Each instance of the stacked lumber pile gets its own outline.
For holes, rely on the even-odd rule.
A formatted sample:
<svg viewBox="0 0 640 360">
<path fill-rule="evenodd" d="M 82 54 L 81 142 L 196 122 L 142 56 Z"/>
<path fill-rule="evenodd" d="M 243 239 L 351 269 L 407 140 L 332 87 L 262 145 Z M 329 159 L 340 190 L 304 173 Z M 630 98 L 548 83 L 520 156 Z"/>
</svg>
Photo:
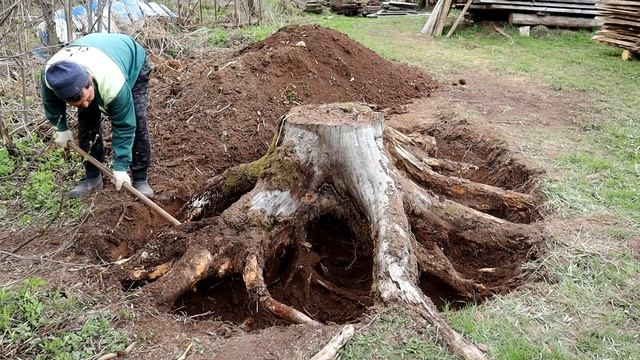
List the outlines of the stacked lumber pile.
<svg viewBox="0 0 640 360">
<path fill-rule="evenodd" d="M 363 11 L 369 4 L 369 0 L 332 0 L 330 3 L 331 10 L 339 14 L 347 16 L 353 16 L 360 15 Z"/>
<path fill-rule="evenodd" d="M 637 54 L 640 53 L 640 0 L 600 0 L 597 4 L 597 8 L 598 14 L 595 20 L 602 26 L 593 39 L 600 42 L 620 47 Z"/>
<path fill-rule="evenodd" d="M 318 0 L 309 0 L 305 1 L 303 10 L 304 12 L 315 13 L 320 14 L 322 11 L 323 2 L 322 2 Z"/>
<path fill-rule="evenodd" d="M 327 6 L 327 2 L 324 0 L 288 0 L 291 4 L 305 12 L 316 13 L 322 13 L 322 6 Z"/>
<path fill-rule="evenodd" d="M 367 17 L 375 17 L 395 15 L 417 15 L 417 4 L 408 2 L 394 1 L 390 1 L 386 2 L 383 2 L 379 10 L 373 13 L 368 14 Z"/>
<path fill-rule="evenodd" d="M 418 15 L 417 10 L 417 4 L 412 2 L 398 1 L 388 1 L 381 3 L 380 0 L 331 0 L 330 4 L 332 11 L 343 15 L 350 16 L 361 15 L 369 17 L 374 17 L 397 15 Z"/>
<path fill-rule="evenodd" d="M 475 18 L 491 17 L 493 19 L 508 16 L 511 23 L 515 25 L 541 25 L 572 28 L 585 27 L 595 27 L 596 23 L 594 18 L 597 13 L 596 8 L 596 0 L 473 0 L 469 9 L 469 13 L 473 14 Z M 459 4 L 456 6 L 463 6 Z"/>
</svg>

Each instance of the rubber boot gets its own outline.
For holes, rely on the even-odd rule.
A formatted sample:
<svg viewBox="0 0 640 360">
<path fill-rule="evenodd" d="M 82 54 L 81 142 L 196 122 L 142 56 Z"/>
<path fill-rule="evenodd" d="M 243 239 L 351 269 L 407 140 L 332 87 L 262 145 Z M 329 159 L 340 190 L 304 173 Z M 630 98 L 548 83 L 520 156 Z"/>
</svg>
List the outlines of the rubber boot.
<svg viewBox="0 0 640 360">
<path fill-rule="evenodd" d="M 85 178 L 80 181 L 73 189 L 68 192 L 68 196 L 72 198 L 80 198 L 85 197 L 94 192 L 103 188 L 103 184 L 102 175 L 94 178 Z"/>
<path fill-rule="evenodd" d="M 153 198 L 154 194 L 154 193 L 147 180 L 134 180 L 132 184 L 133 187 L 139 191 L 149 199 Z"/>
</svg>

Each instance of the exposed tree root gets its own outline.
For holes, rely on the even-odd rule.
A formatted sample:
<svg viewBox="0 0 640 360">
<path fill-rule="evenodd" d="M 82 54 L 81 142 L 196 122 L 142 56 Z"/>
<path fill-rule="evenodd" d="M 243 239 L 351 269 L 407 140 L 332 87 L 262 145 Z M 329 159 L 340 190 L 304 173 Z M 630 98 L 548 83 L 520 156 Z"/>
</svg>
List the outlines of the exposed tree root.
<svg viewBox="0 0 640 360">
<path fill-rule="evenodd" d="M 354 326 L 350 324 L 343 327 L 340 332 L 333 337 L 326 346 L 313 356 L 310 360 L 329 360 L 334 358 L 338 352 L 351 338 L 355 334 L 355 330 Z"/>
<path fill-rule="evenodd" d="M 132 271 L 129 276 L 129 279 L 133 281 L 152 281 L 157 279 L 163 276 L 171 270 L 173 266 L 174 262 L 170 261 L 156 266 L 150 269 L 137 269 Z"/>
<path fill-rule="evenodd" d="M 388 147 L 390 152 L 395 155 L 396 167 L 406 171 L 410 178 L 422 186 L 461 204 L 483 212 L 502 217 L 510 221 L 529 223 L 539 217 L 537 207 L 541 202 L 538 196 L 516 192 L 485 184 L 473 182 L 463 178 L 446 176 L 434 171 L 429 164 L 435 162 L 427 158 L 421 159 L 408 150 L 401 144 L 391 142 Z M 467 171 L 471 165 L 460 164 L 462 171 Z M 442 166 L 442 161 L 437 163 Z"/>
<path fill-rule="evenodd" d="M 165 276 L 161 278 L 163 282 L 155 282 L 150 284 L 145 287 L 145 291 L 152 295 L 156 303 L 161 304 L 170 304 L 180 295 L 190 289 L 207 274 L 213 261 L 211 253 L 206 249 L 196 247 L 188 250 L 186 254 L 179 260 Z M 163 286 L 164 283 L 170 283 L 178 285 L 168 289 Z"/>
<path fill-rule="evenodd" d="M 473 164 L 435 159 L 425 155 L 436 140 L 412 138 L 384 126 L 382 115 L 358 103 L 298 107 L 292 110 L 267 154 L 258 161 L 231 169 L 209 181 L 185 207 L 185 214 L 195 222 L 180 241 L 188 241 L 184 254 L 177 260 L 135 274 L 126 280 L 157 280 L 143 287 L 161 307 L 170 305 L 202 279 L 212 275 L 219 279 L 240 274 L 252 303 L 261 304 L 262 309 L 292 323 L 319 324 L 304 308 L 295 309 L 291 303 L 312 304 L 319 291 L 364 308 L 373 302 L 403 304 L 419 313 L 435 327 L 437 336 L 457 355 L 464 359 L 486 359 L 485 355 L 473 344 L 452 329 L 417 284 L 421 274 L 437 279 L 465 298 L 471 299 L 490 295 L 502 283 L 508 282 L 520 272 L 514 266 L 503 266 L 482 257 L 491 251 L 514 255 L 516 265 L 526 261 L 532 247 L 541 239 L 529 225 L 510 222 L 527 222 L 535 218 L 537 197 L 438 173 L 469 173 L 475 170 Z M 368 264 L 372 284 L 369 295 L 345 287 L 345 280 L 356 285 L 357 279 L 345 279 L 339 273 Z M 326 230 L 334 239 L 314 239 L 308 232 L 309 224 L 330 215 L 333 220 L 312 231 Z M 277 296 L 276 288 L 291 291 L 301 289 L 297 299 Z M 349 231 L 343 235 L 336 223 L 345 223 Z"/>
<path fill-rule="evenodd" d="M 268 310 L 275 315 L 294 323 L 316 325 L 320 325 L 320 323 L 314 320 L 297 310 L 291 307 L 281 303 L 273 299 L 266 287 L 262 273 L 262 266 L 258 265 L 257 256 L 253 255 L 247 260 L 243 274 L 243 278 L 248 291 Z"/>
</svg>

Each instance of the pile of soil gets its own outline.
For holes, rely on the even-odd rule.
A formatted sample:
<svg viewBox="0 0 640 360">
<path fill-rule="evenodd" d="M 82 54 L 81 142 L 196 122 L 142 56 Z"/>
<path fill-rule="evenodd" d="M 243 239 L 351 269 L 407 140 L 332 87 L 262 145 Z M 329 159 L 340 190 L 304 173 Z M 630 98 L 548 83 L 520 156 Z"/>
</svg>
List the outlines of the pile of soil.
<svg viewBox="0 0 640 360">
<path fill-rule="evenodd" d="M 272 137 L 277 122 L 292 106 L 303 104 L 358 101 L 367 103 L 378 109 L 393 112 L 413 98 L 428 96 L 437 85 L 429 76 L 418 70 L 405 65 L 390 62 L 341 33 L 317 26 L 287 26 L 269 38 L 243 49 L 233 58 L 190 61 L 156 61 L 150 100 L 150 126 L 153 144 L 154 164 L 150 178 L 161 201 L 166 203 L 175 198 L 185 201 L 195 192 L 203 180 L 216 174 L 230 166 L 257 159 L 264 153 Z"/>
<path fill-rule="evenodd" d="M 152 164 L 150 182 L 156 192 L 155 201 L 171 213 L 176 213 L 199 189 L 204 181 L 232 166 L 252 161 L 263 155 L 272 139 L 279 120 L 292 106 L 304 104 L 357 101 L 367 103 L 377 110 L 395 113 L 415 98 L 429 96 L 438 85 L 428 74 L 406 65 L 388 61 L 341 33 L 314 25 L 284 27 L 268 39 L 243 49 L 231 56 L 223 55 L 215 59 L 182 60 L 154 58 L 150 92 L 148 121 L 152 144 Z M 139 202 L 132 202 L 129 195 L 106 190 L 99 193 L 95 200 L 94 216 L 82 228 L 84 241 L 81 247 L 85 253 L 105 259 L 116 259 L 128 256 L 143 245 L 152 230 L 168 226 L 166 222 Z"/>
</svg>

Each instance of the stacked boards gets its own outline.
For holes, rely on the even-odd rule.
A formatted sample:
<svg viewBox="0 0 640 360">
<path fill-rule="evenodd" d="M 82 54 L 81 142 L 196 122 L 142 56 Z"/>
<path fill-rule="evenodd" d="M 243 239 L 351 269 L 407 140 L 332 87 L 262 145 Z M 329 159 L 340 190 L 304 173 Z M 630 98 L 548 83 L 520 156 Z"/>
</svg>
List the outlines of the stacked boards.
<svg viewBox="0 0 640 360">
<path fill-rule="evenodd" d="M 481 19 L 486 18 L 492 20 L 508 17 L 510 23 L 517 25 L 542 25 L 556 27 L 570 28 L 593 27 L 597 25 L 594 18 L 597 14 L 596 5 L 596 0 L 473 0 L 468 12 L 473 14 L 475 19 Z M 457 6 L 462 6 L 459 2 Z"/>
<path fill-rule="evenodd" d="M 544 13 L 553 15 L 593 17 L 597 14 L 595 4 L 596 0 L 543 0 L 539 1 L 533 0 L 474 0 L 471 6 L 471 11 L 494 10 L 500 10 L 512 12 L 533 13 Z"/>
<path fill-rule="evenodd" d="M 390 16 L 395 15 L 417 15 L 417 4 L 415 3 L 396 1 L 389 1 L 387 2 L 383 2 L 379 9 L 375 12 L 371 13 L 366 16 L 370 17 Z"/>
<path fill-rule="evenodd" d="M 620 47 L 636 54 L 640 53 L 640 0 L 599 0 L 596 6 L 598 13 L 596 19 L 601 28 L 592 39 L 603 43 Z"/>
</svg>

